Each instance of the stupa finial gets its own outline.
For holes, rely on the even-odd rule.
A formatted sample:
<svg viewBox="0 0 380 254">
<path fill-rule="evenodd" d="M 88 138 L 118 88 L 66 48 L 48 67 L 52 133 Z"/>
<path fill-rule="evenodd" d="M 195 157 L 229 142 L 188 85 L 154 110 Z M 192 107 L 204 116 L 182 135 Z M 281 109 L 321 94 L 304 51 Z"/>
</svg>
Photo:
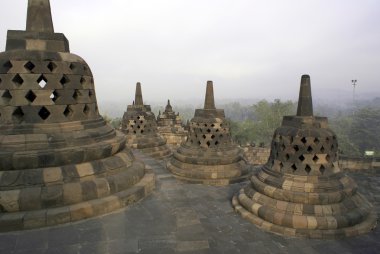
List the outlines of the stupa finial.
<svg viewBox="0 0 380 254">
<path fill-rule="evenodd" d="M 41 32 L 54 33 L 54 29 L 53 25 L 50 5 L 50 1 L 48 0 L 29 0 L 28 2 L 27 19 L 26 27 L 26 31 L 35 32 Z"/>
<path fill-rule="evenodd" d="M 301 79 L 301 82 L 299 96 L 297 112 L 297 116 L 313 116 L 313 111 L 312 98 L 311 91 L 310 76 L 308 75 L 303 75 Z"/>
<path fill-rule="evenodd" d="M 211 81 L 207 81 L 207 85 L 206 92 L 205 100 L 204 109 L 216 109 L 215 104 L 214 97 L 213 86 L 213 82 Z"/>
<path fill-rule="evenodd" d="M 139 82 L 138 81 L 136 85 L 135 100 L 135 105 L 141 106 L 145 105 L 143 103 L 142 91 L 141 87 L 141 83 Z"/>
</svg>

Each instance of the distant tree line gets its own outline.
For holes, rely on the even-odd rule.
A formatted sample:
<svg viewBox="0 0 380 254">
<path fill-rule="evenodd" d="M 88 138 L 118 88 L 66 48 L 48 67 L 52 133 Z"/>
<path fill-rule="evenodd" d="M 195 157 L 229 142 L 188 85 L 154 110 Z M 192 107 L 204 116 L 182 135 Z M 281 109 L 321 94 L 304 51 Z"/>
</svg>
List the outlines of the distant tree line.
<svg viewBox="0 0 380 254">
<path fill-rule="evenodd" d="M 363 156 L 365 151 L 369 150 L 374 151 L 376 156 L 380 156 L 380 99 L 378 98 L 366 103 L 358 103 L 356 109 L 351 108 L 339 109 L 333 106 L 325 105 L 315 105 L 315 115 L 328 116 L 330 128 L 338 135 L 339 148 L 341 153 L 350 156 Z M 242 105 L 238 102 L 222 105 L 217 108 L 224 108 L 226 116 L 230 122 L 233 140 L 241 144 L 270 145 L 274 131 L 281 125 L 282 117 L 286 115 L 294 115 L 296 111 L 296 102 L 290 101 L 282 101 L 277 99 L 272 102 L 266 100 L 262 100 L 252 105 Z M 177 112 L 179 112 L 185 126 L 187 120 L 191 119 L 194 114 L 195 106 L 181 106 L 173 108 Z M 119 128 L 121 123 L 121 118 L 112 119 L 106 116 L 106 120 L 115 128 Z M 164 107 L 153 107 L 153 112 L 157 115 L 159 111 L 163 111 Z"/>
</svg>

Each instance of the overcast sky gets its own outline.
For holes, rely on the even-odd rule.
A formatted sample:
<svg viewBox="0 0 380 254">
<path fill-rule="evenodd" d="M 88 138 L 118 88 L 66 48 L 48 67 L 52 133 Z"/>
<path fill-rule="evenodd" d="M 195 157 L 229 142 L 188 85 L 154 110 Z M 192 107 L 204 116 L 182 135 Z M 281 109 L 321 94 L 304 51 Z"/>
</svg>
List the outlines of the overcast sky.
<svg viewBox="0 0 380 254">
<path fill-rule="evenodd" d="M 141 81 L 145 101 L 166 102 L 167 97 L 177 101 L 183 99 L 203 99 L 206 81 L 213 80 L 216 99 L 238 98 L 297 99 L 301 74 L 311 74 L 313 93 L 318 96 L 331 93 L 334 98 L 341 92 L 343 96 L 350 96 L 352 92 L 351 79 L 358 79 L 357 96 L 380 96 L 380 0 L 187 0 L 50 0 L 55 31 L 64 33 L 70 42 L 71 52 L 82 56 L 91 67 L 94 75 L 98 100 L 132 101 L 135 83 Z M 0 49 L 5 50 L 6 29 L 25 30 L 27 0 L 0 0 Z"/>
</svg>

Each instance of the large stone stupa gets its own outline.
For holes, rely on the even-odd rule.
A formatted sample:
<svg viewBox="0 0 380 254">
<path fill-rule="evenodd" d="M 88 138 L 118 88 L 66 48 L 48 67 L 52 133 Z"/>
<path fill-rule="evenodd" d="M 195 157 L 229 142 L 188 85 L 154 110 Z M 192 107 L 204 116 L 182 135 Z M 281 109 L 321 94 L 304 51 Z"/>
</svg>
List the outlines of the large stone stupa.
<svg viewBox="0 0 380 254">
<path fill-rule="evenodd" d="M 29 0 L 28 6 L 26 31 L 8 31 L 6 47 L 6 51 L 0 54 L 0 231 L 19 230 L 41 227 L 75 221 L 110 212 L 142 198 L 154 188 L 154 174 L 145 172 L 144 163 L 135 160 L 130 151 L 125 148 L 126 139 L 124 135 L 110 127 L 99 114 L 98 110 L 92 73 L 86 62 L 78 56 L 70 53 L 68 40 L 62 33 L 54 33 L 49 0 Z"/>
<path fill-rule="evenodd" d="M 358 191 L 357 186 L 353 180 L 342 172 L 338 164 L 338 144 L 336 135 L 328 126 L 327 118 L 314 116 L 311 95 L 310 78 L 307 74 L 302 77 L 297 112 L 297 116 L 284 116 L 282 126 L 275 131 L 272 143 L 270 156 L 267 163 L 256 174 L 251 177 L 251 182 L 233 198 L 233 205 L 238 213 L 243 217 L 264 230 L 283 235 L 290 236 L 313 238 L 337 238 L 365 233 L 374 228 L 376 224 L 376 212 L 371 204 Z"/>
<path fill-rule="evenodd" d="M 151 110 L 150 105 L 144 105 L 140 82 L 136 84 L 135 100 L 132 105 L 128 105 L 127 110 L 123 116 L 121 129 L 126 135 L 128 146 L 139 150 L 145 154 L 157 159 L 164 159 L 172 155 L 170 148 L 166 144 L 167 141 L 162 136 L 158 134 L 156 119 L 154 114 Z"/>
<path fill-rule="evenodd" d="M 226 120 L 223 109 L 216 109 L 214 100 L 213 85 L 212 81 L 208 81 L 207 85 L 204 109 L 196 109 L 194 117 L 191 121 L 187 141 L 181 144 L 181 145 L 167 164 L 167 168 L 179 179 L 192 183 L 200 183 L 212 185 L 225 185 L 247 179 L 250 167 L 243 159 L 241 150 L 237 145 L 232 142 L 229 124 Z"/>
</svg>

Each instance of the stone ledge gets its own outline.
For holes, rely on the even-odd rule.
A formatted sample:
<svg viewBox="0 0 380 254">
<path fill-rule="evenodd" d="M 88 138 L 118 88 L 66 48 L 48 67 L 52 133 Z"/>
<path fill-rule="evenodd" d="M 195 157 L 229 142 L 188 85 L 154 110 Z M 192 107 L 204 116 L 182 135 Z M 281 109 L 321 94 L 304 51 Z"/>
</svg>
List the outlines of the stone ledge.
<svg viewBox="0 0 380 254">
<path fill-rule="evenodd" d="M 152 171 L 148 171 L 138 183 L 128 189 L 103 198 L 68 206 L 50 209 L 46 209 L 28 212 L 24 212 L 4 213 L 0 214 L 0 232 L 5 232 L 32 229 L 72 222 L 102 215 L 119 209 L 134 203 L 144 198 L 151 193 L 155 187 L 155 176 Z"/>
</svg>

